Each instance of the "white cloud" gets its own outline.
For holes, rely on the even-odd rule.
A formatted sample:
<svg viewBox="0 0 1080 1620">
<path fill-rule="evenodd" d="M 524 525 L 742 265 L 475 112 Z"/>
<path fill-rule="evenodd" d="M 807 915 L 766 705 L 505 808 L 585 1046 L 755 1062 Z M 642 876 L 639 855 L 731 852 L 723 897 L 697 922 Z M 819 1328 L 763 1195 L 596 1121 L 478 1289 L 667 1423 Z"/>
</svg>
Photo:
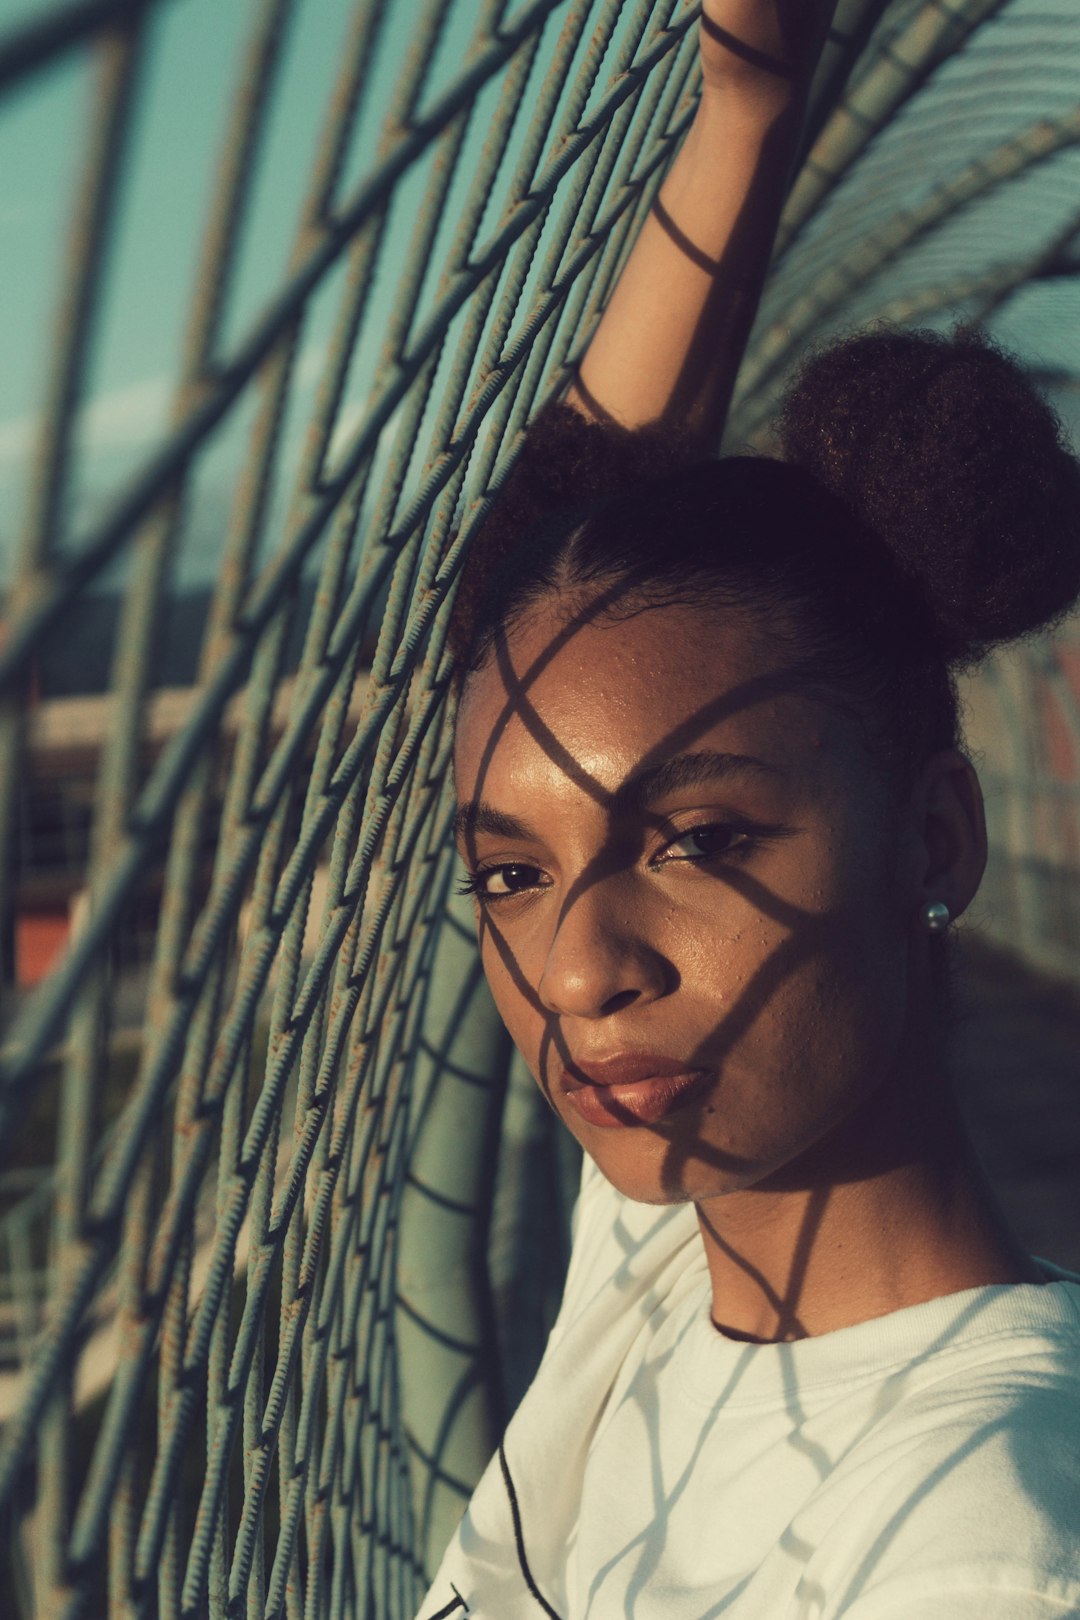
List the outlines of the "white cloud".
<svg viewBox="0 0 1080 1620">
<path fill-rule="evenodd" d="M 82 446 L 89 452 L 131 451 L 154 441 L 165 431 L 175 380 L 163 375 L 123 386 L 99 395 L 82 407 L 78 429 Z M 33 453 L 40 418 L 27 414 L 0 421 L 0 473 L 10 469 Z M 327 356 L 326 343 L 312 342 L 303 346 L 297 360 L 293 384 L 303 396 L 309 393 L 320 378 Z"/>
<path fill-rule="evenodd" d="M 81 409 L 77 430 L 81 450 L 92 455 L 136 451 L 159 440 L 165 432 L 176 381 L 164 374 L 100 394 Z M 40 422 L 33 414 L 0 420 L 0 476 L 14 472 L 33 454 Z M 306 344 L 298 354 L 293 385 L 301 413 L 292 426 L 295 433 L 303 433 L 307 426 L 306 410 L 327 359 L 326 344 L 314 342 Z M 367 405 L 354 401 L 341 406 L 331 437 L 330 456 L 332 464 L 348 446 L 364 420 Z M 400 417 L 400 405 L 382 432 L 382 455 L 387 453 Z"/>
<path fill-rule="evenodd" d="M 130 449 L 152 440 L 159 435 L 166 422 L 172 387 L 170 378 L 158 376 L 100 395 L 84 406 L 79 418 L 79 433 L 85 449 L 98 452 Z M 33 450 L 40 420 L 30 414 L 0 422 L 0 468 L 25 459 Z"/>
</svg>

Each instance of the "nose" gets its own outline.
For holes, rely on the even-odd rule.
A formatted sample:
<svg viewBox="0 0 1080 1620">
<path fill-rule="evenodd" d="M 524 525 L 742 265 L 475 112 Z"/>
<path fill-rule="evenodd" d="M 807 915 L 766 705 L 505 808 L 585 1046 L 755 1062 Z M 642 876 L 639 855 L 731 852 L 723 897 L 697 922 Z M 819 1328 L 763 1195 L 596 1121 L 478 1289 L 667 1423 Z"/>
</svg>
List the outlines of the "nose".
<svg viewBox="0 0 1080 1620">
<path fill-rule="evenodd" d="M 538 988 L 539 997 L 547 1010 L 560 1016 L 593 1019 L 603 1018 L 633 1003 L 653 1001 L 673 988 L 674 968 L 650 939 L 645 908 L 611 881 L 598 883 L 572 899 L 560 918 L 551 939 Z"/>
</svg>

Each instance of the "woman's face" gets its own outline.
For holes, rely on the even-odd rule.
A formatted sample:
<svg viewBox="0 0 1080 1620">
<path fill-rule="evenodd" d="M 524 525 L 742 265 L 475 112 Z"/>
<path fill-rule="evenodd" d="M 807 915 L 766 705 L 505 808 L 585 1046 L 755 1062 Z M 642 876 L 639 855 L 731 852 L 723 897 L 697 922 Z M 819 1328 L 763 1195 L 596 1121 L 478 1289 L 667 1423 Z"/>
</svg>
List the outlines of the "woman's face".
<svg viewBox="0 0 1080 1620">
<path fill-rule="evenodd" d="M 554 599 L 535 608 L 465 686 L 458 718 L 456 752 L 460 846 L 475 887 L 484 966 L 499 1010 L 534 1075 L 563 1121 L 618 1189 L 643 1202 L 700 1199 L 762 1183 L 795 1161 L 899 1070 L 909 1035 L 910 926 L 917 901 L 904 822 L 870 758 L 857 721 L 784 680 L 783 655 L 738 611 L 689 605 L 655 606 L 621 618 L 590 617 Z"/>
</svg>

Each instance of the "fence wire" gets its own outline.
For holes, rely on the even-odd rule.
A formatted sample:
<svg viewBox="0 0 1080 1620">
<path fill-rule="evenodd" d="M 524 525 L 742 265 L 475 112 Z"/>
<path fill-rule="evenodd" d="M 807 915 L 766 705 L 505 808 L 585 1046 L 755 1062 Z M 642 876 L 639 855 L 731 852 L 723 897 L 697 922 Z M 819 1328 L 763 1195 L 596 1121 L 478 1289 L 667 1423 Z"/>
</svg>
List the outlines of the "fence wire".
<svg viewBox="0 0 1080 1620">
<path fill-rule="evenodd" d="M 227 9 L 154 0 L 68 0 L 0 34 L 0 119 L 35 101 L 69 126 L 79 169 L 62 214 L 67 243 L 50 318 L 40 324 L 43 389 L 8 507 L 22 516 L 7 562 L 0 675 L 0 938 L 3 954 L 0 1171 L 0 1609 L 50 1617 L 409 1617 L 516 1391 L 506 1319 L 542 1323 L 544 1299 L 524 1300 L 492 1228 L 520 1221 L 529 1174 L 558 1225 L 562 1166 L 485 998 L 469 929 L 450 901 L 447 613 L 461 557 L 513 464 L 527 420 L 571 372 L 694 108 L 697 5 L 685 0 L 362 0 L 354 6 L 262 0 Z M 808 157 L 784 218 L 774 276 L 737 399 L 736 433 L 759 433 L 778 377 L 859 296 L 914 300 L 953 277 L 938 309 L 963 301 L 951 257 L 918 256 L 1006 179 L 1061 159 L 1076 142 L 1075 111 L 1018 105 L 1016 130 L 988 126 L 899 222 L 850 200 L 866 170 L 872 197 L 903 196 L 888 141 L 911 111 L 935 130 L 942 81 L 1024 5 L 841 0 L 808 116 Z M 226 37 L 236 53 L 186 320 L 166 387 L 127 400 L 148 417 L 124 456 L 99 454 L 109 421 L 99 399 L 117 329 L 172 319 L 128 273 L 156 101 L 179 84 L 194 145 L 203 121 L 199 83 Z M 1075 221 L 1044 207 L 1049 224 L 1025 260 L 1000 268 L 996 310 L 1074 253 Z M 61 955 L 32 971 L 27 920 L 63 905 Z M 100 690 L 53 696 L 57 670 L 101 656 Z M 34 888 L 34 851 L 47 821 L 61 894 Z M 305 160 L 280 108 L 304 104 L 321 122 Z M 1040 21 L 1077 45 L 1075 20 Z M 1006 749 L 1001 769 L 1035 779 Z M 1036 942 L 1059 925 L 1030 916 Z"/>
<path fill-rule="evenodd" d="M 529 412 L 564 379 L 692 109 L 692 9 L 593 1 L 356 6 L 344 38 L 285 273 L 246 323 L 234 315 L 246 224 L 298 7 L 271 0 L 255 7 L 225 134 L 180 367 L 164 429 L 115 492 L 94 507 L 70 497 L 110 254 L 138 131 L 137 105 L 169 8 L 148 3 L 61 7 L 0 44 L 0 79 L 21 85 L 77 47 L 92 94 L 48 390 L 7 602 L 3 658 L 7 828 L 15 821 L 29 684 L 42 651 L 110 569 L 121 584 L 85 874 L 68 952 L 32 995 L 18 998 L 5 1032 L 0 1131 L 7 1145 L 50 1134 L 56 1176 L 22 1217 L 22 1278 L 45 1273 L 45 1297 L 18 1302 L 24 1365 L 5 1402 L 0 1499 L 34 1509 L 11 1530 L 16 1602 L 43 1615 L 411 1615 L 422 1583 L 421 1538 L 401 1402 L 395 1303 L 401 1208 L 424 1105 L 424 1053 L 450 1051 L 454 1032 L 430 1033 L 466 944 L 446 918 L 448 781 L 446 602 L 463 551 L 507 469 Z M 186 546 L 201 464 L 243 412 L 248 444 L 235 469 L 188 712 L 148 762 L 147 727 L 164 620 Z M 117 947 L 148 892 L 161 919 L 141 974 L 118 968 Z M 118 996 L 137 996 L 136 1038 L 123 1053 L 116 1026 Z M 290 415 L 314 370 L 300 446 L 289 438 Z M 505 1052 L 487 1080 L 497 1122 Z"/>
</svg>

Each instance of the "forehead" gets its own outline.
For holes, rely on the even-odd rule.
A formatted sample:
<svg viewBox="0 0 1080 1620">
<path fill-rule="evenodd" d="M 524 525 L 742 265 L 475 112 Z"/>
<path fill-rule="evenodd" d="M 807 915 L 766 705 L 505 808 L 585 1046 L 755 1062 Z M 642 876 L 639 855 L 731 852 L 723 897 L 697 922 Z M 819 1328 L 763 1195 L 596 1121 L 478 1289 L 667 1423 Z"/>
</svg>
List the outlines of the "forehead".
<svg viewBox="0 0 1080 1620">
<path fill-rule="evenodd" d="M 779 646 L 738 609 L 677 603 L 590 618 L 587 609 L 553 600 L 539 605 L 503 640 L 465 685 L 458 714 L 455 766 L 459 798 L 491 800 L 514 788 L 542 791 L 585 787 L 612 792 L 642 763 L 707 746 L 738 754 L 767 755 L 776 763 L 806 762 L 850 748 L 849 726 L 838 713 L 807 695 Z"/>
</svg>

